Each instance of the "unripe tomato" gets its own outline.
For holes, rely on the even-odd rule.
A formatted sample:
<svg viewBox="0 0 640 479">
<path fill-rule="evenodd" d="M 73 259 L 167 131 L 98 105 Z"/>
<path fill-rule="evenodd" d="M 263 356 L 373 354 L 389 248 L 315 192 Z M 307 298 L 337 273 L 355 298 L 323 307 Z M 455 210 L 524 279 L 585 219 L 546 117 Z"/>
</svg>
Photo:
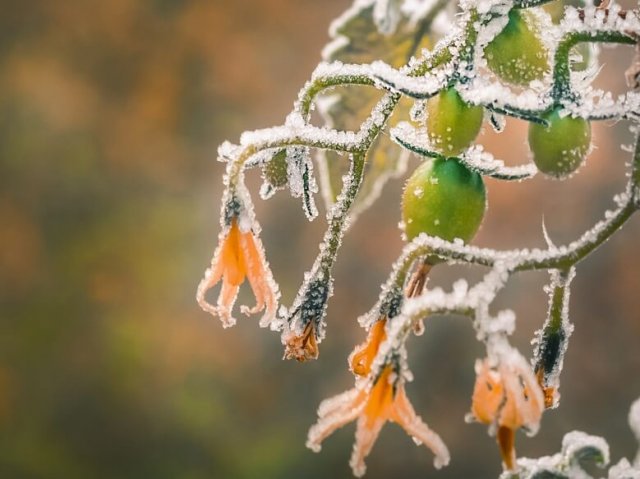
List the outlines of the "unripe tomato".
<svg viewBox="0 0 640 479">
<path fill-rule="evenodd" d="M 531 14 L 514 9 L 509 12 L 509 19 L 507 24 L 504 28 L 484 49 L 484 54 L 488 67 L 499 77 L 507 82 L 519 85 L 526 85 L 533 80 L 541 79 L 549 69 L 548 52 L 541 40 L 538 29 Z"/>
<path fill-rule="evenodd" d="M 428 116 L 426 124 L 428 137 L 432 146 L 440 152 L 447 156 L 453 156 L 458 154 L 469 147 L 478 134 L 483 120 L 483 107 L 470 105 L 463 100 L 454 88 L 448 88 L 428 100 L 427 105 Z"/>
<path fill-rule="evenodd" d="M 439 237 L 448 241 L 459 238 L 466 242 L 471 240 L 481 224 L 486 208 L 486 191 L 482 177 L 477 173 L 471 171 L 455 159 L 426 160 L 417 168 L 407 182 L 403 193 L 402 210 L 404 230 L 409 241 L 421 233 Z"/>
<path fill-rule="evenodd" d="M 583 163 L 590 148 L 591 136 L 591 130 L 590 123 L 585 119 L 568 116 L 560 117 L 559 110 L 555 109 L 543 117 L 551 124 L 547 127 L 538 124 L 530 123 L 528 137 L 529 146 L 533 154 L 533 159 L 536 165 L 541 172 L 556 178 L 563 178 L 576 170 Z"/>
</svg>

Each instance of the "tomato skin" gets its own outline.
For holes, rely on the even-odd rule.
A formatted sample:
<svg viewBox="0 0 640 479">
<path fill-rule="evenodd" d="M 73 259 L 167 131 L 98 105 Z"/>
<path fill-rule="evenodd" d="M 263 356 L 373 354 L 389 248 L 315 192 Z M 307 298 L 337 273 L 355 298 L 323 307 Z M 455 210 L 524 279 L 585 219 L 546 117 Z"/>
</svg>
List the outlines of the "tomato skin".
<svg viewBox="0 0 640 479">
<path fill-rule="evenodd" d="M 530 13 L 523 12 L 513 8 L 509 13 L 509 19 L 507 24 L 504 28 L 484 49 L 484 56 L 487 62 L 487 66 L 500 78 L 506 82 L 518 85 L 528 85 L 531 81 L 541 79 L 549 69 L 549 54 L 542 42 L 536 25 Z"/>
<path fill-rule="evenodd" d="M 533 123 L 529 124 L 528 140 L 529 146 L 533 154 L 533 161 L 541 172 L 552 177 L 560 179 L 565 177 L 577 170 L 584 161 L 590 149 L 591 137 L 591 123 L 584 119 L 570 116 L 560 117 L 558 108 L 543 116 L 550 123 L 549 127 Z"/>
<path fill-rule="evenodd" d="M 486 208 L 486 190 L 482 177 L 477 173 L 471 171 L 455 159 L 425 160 L 414 172 L 405 185 L 402 201 L 402 216 L 407 240 L 411 240 L 422 232 L 449 241 L 459 238 L 468 243 L 475 235 L 483 219 Z"/>
<path fill-rule="evenodd" d="M 437 151 L 447 156 L 455 156 L 468 148 L 478 135 L 482 124 L 483 116 L 483 107 L 472 105 L 465 102 L 454 88 L 449 88 L 441 91 L 435 96 L 429 99 L 427 103 L 428 114 L 426 124 L 428 137 L 431 144 Z"/>
</svg>

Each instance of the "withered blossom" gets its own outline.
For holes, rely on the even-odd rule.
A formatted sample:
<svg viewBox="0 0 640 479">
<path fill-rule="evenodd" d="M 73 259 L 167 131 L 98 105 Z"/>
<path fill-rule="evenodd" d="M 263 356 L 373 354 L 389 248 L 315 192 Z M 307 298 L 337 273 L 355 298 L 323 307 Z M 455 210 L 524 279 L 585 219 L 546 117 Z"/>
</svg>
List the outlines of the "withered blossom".
<svg viewBox="0 0 640 479">
<path fill-rule="evenodd" d="M 253 308 L 242 306 L 241 311 L 248 315 L 265 310 L 259 325 L 265 327 L 275 320 L 279 296 L 279 291 L 273 279 L 271 271 L 265 258 L 263 246 L 255 231 L 259 229 L 255 221 L 251 221 L 251 215 L 247 213 L 247 206 L 233 195 L 227 204 L 224 219 L 224 226 L 219 236 L 218 245 L 214 253 L 211 263 L 197 289 L 197 300 L 202 309 L 220 318 L 224 327 L 234 326 L 235 322 L 232 311 L 241 284 L 248 278 L 257 303 Z M 216 286 L 220 281 L 222 284 L 216 305 L 209 304 L 205 297 L 208 290 Z"/>
<path fill-rule="evenodd" d="M 308 433 L 307 447 L 316 452 L 320 451 L 322 441 L 337 429 L 348 423 L 357 419 L 355 442 L 350 461 L 350 465 L 355 476 L 360 477 L 366 472 L 365 459 L 370 452 L 383 426 L 387 421 L 396 422 L 419 444 L 423 444 L 435 454 L 434 467 L 439 468 L 448 464 L 450 459 L 448 449 L 438 434 L 431 430 L 421 418 L 417 416 L 413 407 L 407 398 L 403 382 L 389 365 L 384 368 L 372 385 L 370 381 L 358 381 L 354 388 L 322 402 L 318 411 L 318 420 Z"/>
<path fill-rule="evenodd" d="M 507 354 L 503 356 L 495 366 L 491 364 L 489 359 L 480 360 L 476 362 L 475 368 L 477 376 L 472 399 L 472 415 L 477 421 L 494 426 L 504 465 L 507 469 L 513 469 L 516 463 L 515 444 L 515 431 L 522 427 L 532 433 L 537 432 L 544 408 L 544 395 L 528 362 L 516 350 L 512 350 Z"/>
</svg>

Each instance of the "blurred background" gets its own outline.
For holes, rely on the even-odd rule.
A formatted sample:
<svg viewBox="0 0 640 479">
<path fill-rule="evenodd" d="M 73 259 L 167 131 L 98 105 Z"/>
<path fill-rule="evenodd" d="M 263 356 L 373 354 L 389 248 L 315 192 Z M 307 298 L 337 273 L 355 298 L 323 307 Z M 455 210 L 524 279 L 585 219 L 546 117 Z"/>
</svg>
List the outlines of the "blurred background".
<svg viewBox="0 0 640 479">
<path fill-rule="evenodd" d="M 355 223 L 338 258 L 335 295 L 330 301 L 328 333 L 318 361 L 306 365 L 283 361 L 279 335 L 257 328 L 257 318 L 242 319 L 236 328 L 223 331 L 220 322 L 196 308 L 194 291 L 216 245 L 223 165 L 216 162 L 216 146 L 226 139 L 237 141 L 241 131 L 280 124 L 320 57 L 330 20 L 350 5 L 350 0 L 118 0 L 0 1 L 0 428 L 0 478 L 197 479 L 351 477 L 348 465 L 354 426 L 346 426 L 327 441 L 320 455 L 303 447 L 319 401 L 353 386 L 345 358 L 364 335 L 354 319 L 369 309 L 402 245 L 398 228 L 401 181 L 391 183 L 378 203 Z M 534 456 L 558 452 L 563 433 L 577 428 L 609 439 L 613 460 L 634 455 L 637 446 L 625 422 L 629 404 L 640 395 L 640 294 L 639 222 L 636 218 L 579 268 L 571 299 L 572 319 L 576 325 L 565 364 L 561 407 L 545 414 L 541 432 L 532 440 L 519 433 L 517 445 L 521 455 Z M 442 436 L 452 452 L 452 465 L 439 473 L 432 468 L 432 454 L 418 447 L 395 425 L 385 426 L 368 462 L 368 477 L 495 478 L 501 470 L 496 446 L 484 426 L 464 424 L 474 380 L 473 361 L 484 353 L 466 319 L 434 318 L 423 337 L 410 340 L 410 359 L 416 380 L 407 388 L 417 412 Z M 476 244 L 496 247 L 543 246 L 542 217 L 557 244 L 573 239 L 613 206 L 612 195 L 623 187 L 626 155 L 619 146 L 632 140 L 626 124 L 604 124 L 594 128 L 596 150 L 581 173 L 566 183 L 538 178 L 522 185 L 488 182 L 490 209 Z M 307 223 L 298 203 L 281 193 L 267 203 L 255 198 L 267 253 L 288 305 L 316 253 L 324 222 Z M 518 330 L 512 341 L 529 356 L 532 333 L 541 326 L 546 313 L 545 272 L 517 275 L 495 306 L 518 311 Z M 490 150 L 514 165 L 527 160 L 525 125 L 513 120 L 500 137 L 485 126 L 483 140 Z M 619 92 L 625 87 L 621 73 L 631 57 L 630 48 L 605 51 L 605 69 L 597 83 Z M 476 279 L 480 272 L 457 267 L 436 269 L 432 283 L 447 286 L 460 275 Z M 248 182 L 256 192 L 259 179 L 253 174 Z M 240 300 L 252 301 L 246 290 Z"/>
</svg>

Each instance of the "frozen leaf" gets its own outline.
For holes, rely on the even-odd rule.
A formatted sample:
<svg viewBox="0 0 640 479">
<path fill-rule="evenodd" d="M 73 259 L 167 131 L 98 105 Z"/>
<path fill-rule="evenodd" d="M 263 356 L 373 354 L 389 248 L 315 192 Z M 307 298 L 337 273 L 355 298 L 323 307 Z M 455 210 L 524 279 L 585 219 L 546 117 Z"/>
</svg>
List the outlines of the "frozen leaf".
<svg viewBox="0 0 640 479">
<path fill-rule="evenodd" d="M 339 61 L 351 64 L 366 64 L 376 61 L 382 61 L 396 68 L 403 65 L 428 42 L 426 37 L 422 38 L 416 33 L 417 25 L 395 8 L 397 1 L 356 0 L 353 5 L 331 25 L 330 32 L 332 40 L 323 50 L 323 60 L 328 61 Z M 358 131 L 362 122 L 369 114 L 381 97 L 381 92 L 375 88 L 359 86 L 346 86 L 336 90 L 318 102 L 318 108 L 328 125 L 339 130 Z M 383 132 L 368 153 L 364 181 L 352 211 L 354 217 L 365 209 L 376 199 L 387 180 L 405 172 L 406 155 Z M 328 209 L 334 203 L 342 185 L 342 177 L 348 169 L 347 158 L 333 152 L 321 151 L 318 155 L 321 188 Z M 398 18 L 382 30 L 390 34 L 380 33 L 377 16 L 383 8 L 392 8 Z M 408 119 L 410 106 L 407 100 L 399 106 L 394 117 Z"/>
<path fill-rule="evenodd" d="M 380 33 L 387 35 L 393 34 L 397 28 L 398 24 L 402 17 L 401 8 L 402 0 L 376 0 L 373 12 L 374 21 Z"/>
<path fill-rule="evenodd" d="M 264 163 L 262 169 L 263 185 L 261 186 L 260 193 L 261 198 L 266 199 L 270 198 L 278 190 L 285 188 L 288 182 L 287 169 L 287 155 L 286 148 L 274 151 L 264 151 L 270 155 L 264 159 Z"/>
<path fill-rule="evenodd" d="M 313 220 L 318 215 L 313 196 L 318 190 L 313 172 L 313 165 L 308 147 L 288 147 L 286 150 L 286 165 L 289 188 L 292 196 L 296 198 L 302 198 L 303 209 L 308 219 Z"/>
</svg>

